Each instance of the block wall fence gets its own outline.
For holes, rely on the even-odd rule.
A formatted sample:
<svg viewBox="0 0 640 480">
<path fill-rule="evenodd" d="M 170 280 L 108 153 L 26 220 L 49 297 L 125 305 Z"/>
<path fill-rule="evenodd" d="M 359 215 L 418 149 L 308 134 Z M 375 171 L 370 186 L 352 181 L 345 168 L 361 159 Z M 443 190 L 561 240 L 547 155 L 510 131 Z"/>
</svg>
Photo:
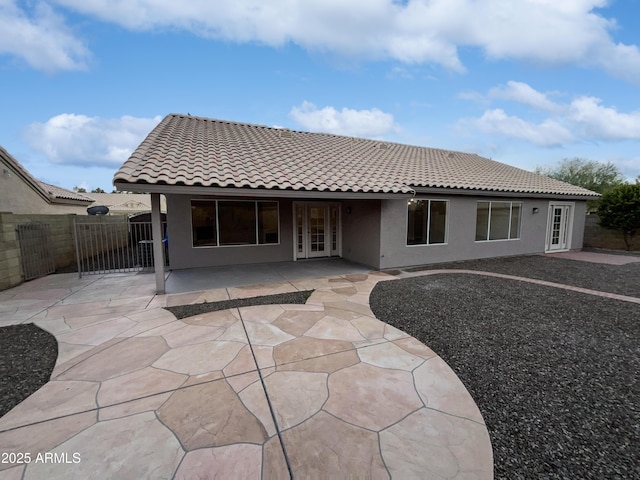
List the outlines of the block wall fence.
<svg viewBox="0 0 640 480">
<path fill-rule="evenodd" d="M 599 248 L 613 250 L 626 250 L 626 246 L 621 232 L 603 228 L 598 225 L 599 218 L 597 214 L 591 214 L 586 216 L 584 239 L 584 247 Z M 634 240 L 633 251 L 640 251 L 640 231 Z"/>
<path fill-rule="evenodd" d="M 17 225 L 26 223 L 37 222 L 49 224 L 51 235 L 51 246 L 53 253 L 55 268 L 59 269 L 77 263 L 74 233 L 74 220 L 80 223 L 111 223 L 122 224 L 125 232 L 127 228 L 127 215 L 107 216 L 93 216 L 69 214 L 16 214 L 4 212 L 0 212 L 0 291 L 18 285 L 24 281 L 21 254 L 18 238 Z"/>
</svg>

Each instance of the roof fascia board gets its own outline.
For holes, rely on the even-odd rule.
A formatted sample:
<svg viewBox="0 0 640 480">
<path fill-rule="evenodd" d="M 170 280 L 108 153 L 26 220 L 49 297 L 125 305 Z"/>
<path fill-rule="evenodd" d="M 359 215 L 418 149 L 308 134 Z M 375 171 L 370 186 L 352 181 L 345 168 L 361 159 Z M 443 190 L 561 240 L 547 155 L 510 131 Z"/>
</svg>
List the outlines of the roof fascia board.
<svg viewBox="0 0 640 480">
<path fill-rule="evenodd" d="M 67 205 L 88 206 L 95 202 L 94 201 L 86 200 L 80 200 L 70 199 L 58 197 L 53 197 L 51 201 L 51 205 Z"/>
<path fill-rule="evenodd" d="M 115 182 L 114 185 L 118 190 L 130 192 L 174 194 L 210 195 L 234 197 L 235 196 L 241 197 L 288 198 L 316 198 L 339 199 L 398 199 L 409 198 L 413 196 L 411 193 L 375 193 L 328 191 L 277 190 L 262 189 L 209 187 L 195 186 L 171 185 L 141 184 L 135 184 L 123 182 Z"/>
<path fill-rule="evenodd" d="M 420 187 L 414 187 L 416 195 L 421 194 L 458 195 L 496 197 L 512 197 L 527 198 L 550 199 L 585 200 L 592 200 L 600 197 L 600 195 L 580 195 L 570 194 L 548 193 L 523 192 L 511 191 L 476 190 L 472 189 L 435 188 Z"/>
<path fill-rule="evenodd" d="M 283 190 L 254 189 L 212 187 L 177 185 L 137 184 L 122 182 L 115 182 L 116 188 L 121 191 L 147 193 L 208 195 L 244 197 L 248 196 L 270 198 L 320 198 L 343 199 L 400 199 L 414 196 L 414 194 L 406 193 L 368 193 L 358 192 Z M 564 194 L 481 190 L 428 187 L 413 187 L 416 194 L 461 195 L 469 196 L 553 199 L 580 200 L 590 200 L 599 197 Z"/>
</svg>

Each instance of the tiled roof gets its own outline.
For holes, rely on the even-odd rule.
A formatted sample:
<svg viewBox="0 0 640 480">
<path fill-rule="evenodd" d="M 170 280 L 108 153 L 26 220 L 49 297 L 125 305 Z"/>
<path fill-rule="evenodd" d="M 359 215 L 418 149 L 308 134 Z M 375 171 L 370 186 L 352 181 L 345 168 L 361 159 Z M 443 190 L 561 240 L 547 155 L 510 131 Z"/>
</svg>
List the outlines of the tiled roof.
<svg viewBox="0 0 640 480">
<path fill-rule="evenodd" d="M 72 200 L 86 202 L 91 204 L 94 200 L 86 195 L 59 187 L 57 186 L 38 181 L 41 187 L 49 194 L 53 201 L 57 199 L 62 200 Z"/>
<path fill-rule="evenodd" d="M 156 127 L 115 174 L 114 182 L 166 185 L 203 186 L 278 189 L 305 191 L 391 193 L 412 193 L 416 187 L 429 187 L 594 197 L 594 192 L 472 154 L 328 134 L 303 132 L 175 114 L 170 114 Z"/>
</svg>

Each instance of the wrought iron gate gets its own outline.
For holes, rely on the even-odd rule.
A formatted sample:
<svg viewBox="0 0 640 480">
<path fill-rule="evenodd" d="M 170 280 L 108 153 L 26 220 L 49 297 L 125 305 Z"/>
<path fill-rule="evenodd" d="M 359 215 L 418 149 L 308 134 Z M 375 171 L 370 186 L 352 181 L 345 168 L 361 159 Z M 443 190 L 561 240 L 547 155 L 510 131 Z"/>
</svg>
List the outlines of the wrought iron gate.
<svg viewBox="0 0 640 480">
<path fill-rule="evenodd" d="M 89 223 L 76 221 L 74 227 L 75 232 L 76 254 L 79 275 L 150 270 L 154 267 L 152 230 L 151 222 L 127 222 L 117 223 L 95 222 Z M 165 266 L 169 264 L 165 240 Z M 166 232 L 166 222 L 162 222 L 162 231 Z"/>
<path fill-rule="evenodd" d="M 51 238 L 50 228 L 49 224 L 37 222 L 31 222 L 17 225 L 17 229 L 24 279 L 29 280 L 43 276 L 54 272 L 55 268 Z"/>
</svg>

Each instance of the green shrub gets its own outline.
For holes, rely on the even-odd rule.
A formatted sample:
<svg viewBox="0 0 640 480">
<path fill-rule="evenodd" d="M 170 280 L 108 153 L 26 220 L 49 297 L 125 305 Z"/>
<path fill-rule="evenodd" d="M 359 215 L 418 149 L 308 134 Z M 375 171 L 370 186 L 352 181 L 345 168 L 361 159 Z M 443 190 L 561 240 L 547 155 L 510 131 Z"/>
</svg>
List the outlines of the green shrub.
<svg viewBox="0 0 640 480">
<path fill-rule="evenodd" d="M 621 231 L 624 239 L 627 250 L 631 250 L 636 233 L 640 230 L 640 184 L 624 184 L 613 188 L 602 196 L 598 210 L 598 214 L 600 218 L 600 225 L 605 228 Z"/>
</svg>

